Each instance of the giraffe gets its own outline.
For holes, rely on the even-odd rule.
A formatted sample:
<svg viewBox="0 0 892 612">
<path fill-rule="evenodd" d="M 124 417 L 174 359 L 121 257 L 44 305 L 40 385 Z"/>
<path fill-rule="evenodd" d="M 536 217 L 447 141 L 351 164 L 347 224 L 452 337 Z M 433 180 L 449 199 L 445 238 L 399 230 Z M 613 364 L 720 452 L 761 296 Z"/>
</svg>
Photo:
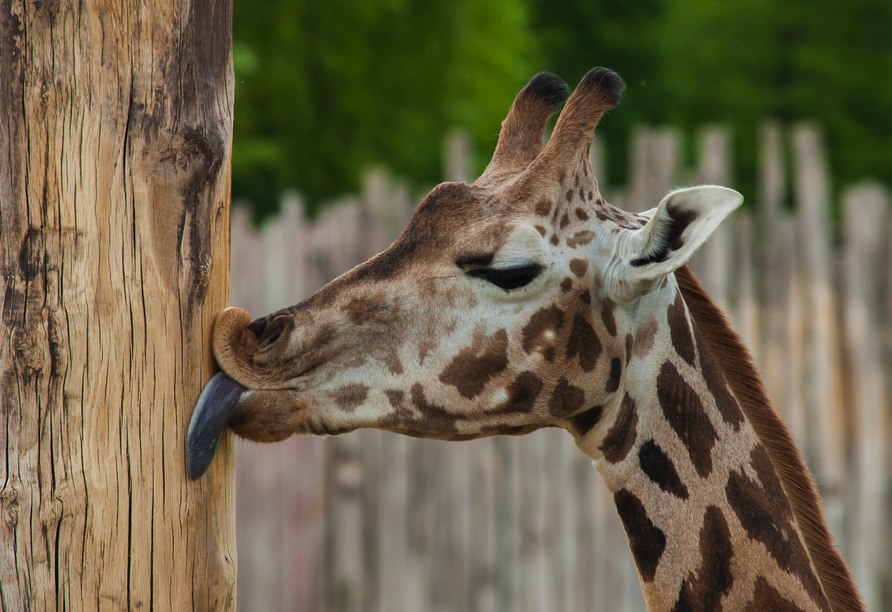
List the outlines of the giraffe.
<svg viewBox="0 0 892 612">
<path fill-rule="evenodd" d="M 596 67 L 572 91 L 556 76 L 540 72 L 519 92 L 504 122 L 491 163 L 474 183 L 441 183 L 423 199 L 405 230 L 388 249 L 336 279 L 299 304 L 255 320 L 238 307 L 220 313 L 211 340 L 221 371 L 203 389 L 187 433 L 187 471 L 197 479 L 208 466 L 225 427 L 248 439 L 272 443 L 296 434 L 339 435 L 364 427 L 429 438 L 463 441 L 493 435 L 522 435 L 543 427 L 563 427 L 591 459 L 609 489 L 623 525 L 649 610 L 790 610 L 851 611 L 864 609 L 846 565 L 832 545 L 815 488 L 791 436 L 770 405 L 747 350 L 685 264 L 691 256 L 743 200 L 737 192 L 717 185 L 674 190 L 646 214 L 628 214 L 603 201 L 588 161 L 595 128 L 604 113 L 620 103 L 624 83 L 613 71 Z M 545 123 L 565 103 L 548 143 L 543 145 Z"/>
</svg>

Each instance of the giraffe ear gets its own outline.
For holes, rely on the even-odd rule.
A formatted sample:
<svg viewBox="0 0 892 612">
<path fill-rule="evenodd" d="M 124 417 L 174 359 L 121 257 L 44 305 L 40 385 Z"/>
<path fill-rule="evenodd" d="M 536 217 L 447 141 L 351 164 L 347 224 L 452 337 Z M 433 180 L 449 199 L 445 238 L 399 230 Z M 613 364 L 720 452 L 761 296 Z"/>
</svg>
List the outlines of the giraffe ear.
<svg viewBox="0 0 892 612">
<path fill-rule="evenodd" d="M 686 263 L 722 223 L 743 201 L 742 195 L 732 189 L 716 186 L 700 186 L 675 191 L 666 196 L 656 208 L 643 214 L 651 218 L 643 228 L 629 232 L 617 254 L 621 260 L 616 268 L 617 276 L 610 280 L 610 292 L 615 295 L 611 298 L 618 303 L 629 303 L 650 292 L 668 275 Z"/>
</svg>

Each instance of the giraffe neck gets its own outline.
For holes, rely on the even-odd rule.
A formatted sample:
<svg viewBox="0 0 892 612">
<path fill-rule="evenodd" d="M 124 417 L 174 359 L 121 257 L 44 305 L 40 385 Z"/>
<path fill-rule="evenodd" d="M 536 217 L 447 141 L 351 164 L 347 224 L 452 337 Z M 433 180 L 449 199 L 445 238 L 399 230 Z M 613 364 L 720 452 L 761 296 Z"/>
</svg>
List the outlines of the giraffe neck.
<svg viewBox="0 0 892 612">
<path fill-rule="evenodd" d="M 768 453 L 742 412 L 717 363 L 690 317 L 673 278 L 666 286 L 641 301 L 631 312 L 636 336 L 629 341 L 623 391 L 612 405 L 605 406 L 600 423 L 576 439 L 581 449 L 592 458 L 613 497 L 627 535 L 649 610 L 831 610 L 788 500 Z"/>
</svg>

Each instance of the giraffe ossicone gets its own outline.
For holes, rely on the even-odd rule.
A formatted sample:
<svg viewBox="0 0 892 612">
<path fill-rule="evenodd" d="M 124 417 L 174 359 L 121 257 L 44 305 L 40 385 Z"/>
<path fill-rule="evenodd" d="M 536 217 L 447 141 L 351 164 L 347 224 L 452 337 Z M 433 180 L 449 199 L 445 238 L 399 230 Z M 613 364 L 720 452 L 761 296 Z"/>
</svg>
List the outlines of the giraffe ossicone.
<svg viewBox="0 0 892 612">
<path fill-rule="evenodd" d="M 847 578 L 844 564 L 814 550 L 811 527 L 803 527 L 799 497 L 788 498 L 790 483 L 777 477 L 775 444 L 763 441 L 748 421 L 749 398 L 723 370 L 727 360 L 715 331 L 723 320 L 703 323 L 687 309 L 686 299 L 697 285 L 683 265 L 743 200 L 737 192 L 723 187 L 701 186 L 673 191 L 651 211 L 636 216 L 612 207 L 602 199 L 589 160 L 595 125 L 620 100 L 624 84 L 614 72 L 598 67 L 587 74 L 570 96 L 566 85 L 552 74 L 540 73 L 518 94 L 502 127 L 492 162 L 476 182 L 440 184 L 423 199 L 405 230 L 387 250 L 336 279 L 299 304 L 255 320 L 239 307 L 225 310 L 214 325 L 213 350 L 222 371 L 208 383 L 197 405 L 187 440 L 188 474 L 197 479 L 208 466 L 225 425 L 247 439 L 270 442 L 295 434 L 334 435 L 369 427 L 426 438 L 464 440 L 500 434 L 519 435 L 544 427 L 564 427 L 593 460 L 613 496 L 625 528 L 650 610 L 756 609 L 831 610 L 861 610 L 855 587 L 827 587 L 825 561 Z M 547 144 L 542 145 L 546 121 L 567 100 Z"/>
</svg>

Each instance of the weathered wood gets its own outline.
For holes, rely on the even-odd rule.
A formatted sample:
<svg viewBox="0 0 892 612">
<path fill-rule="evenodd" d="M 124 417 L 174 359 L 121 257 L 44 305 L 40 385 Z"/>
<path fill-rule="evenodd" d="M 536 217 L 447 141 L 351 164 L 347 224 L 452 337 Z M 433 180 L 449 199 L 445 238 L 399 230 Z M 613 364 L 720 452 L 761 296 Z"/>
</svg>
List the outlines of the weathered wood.
<svg viewBox="0 0 892 612">
<path fill-rule="evenodd" d="M 731 289 L 731 278 L 727 271 L 730 269 L 731 235 L 730 227 L 733 220 L 729 220 L 717 229 L 710 238 L 692 258 L 690 264 L 701 282 L 717 304 L 724 310 L 728 308 Z M 708 126 L 699 133 L 699 167 L 692 184 L 703 184 L 731 186 L 731 141 L 728 129 L 718 126 Z"/>
<path fill-rule="evenodd" d="M 785 332 L 783 340 L 773 361 L 780 366 L 775 370 L 766 370 L 766 382 L 770 388 L 784 382 L 780 403 L 777 405 L 801 449 L 807 447 L 809 429 L 805 426 L 809 415 L 807 392 L 807 335 L 808 323 L 805 305 L 807 290 L 802 275 L 798 273 L 797 256 L 800 247 L 796 221 L 790 216 L 784 215 L 778 219 L 778 238 L 780 242 L 779 260 L 788 264 L 777 268 L 774 273 L 788 280 L 786 292 L 786 305 L 781 316 L 781 324 Z"/>
<path fill-rule="evenodd" d="M 262 235 L 252 227 L 249 210 L 246 205 L 237 205 L 233 208 L 231 223 L 232 283 L 231 304 L 245 309 L 252 314 L 260 312 L 266 307 L 266 286 L 269 275 L 264 272 L 266 268 L 266 248 Z"/>
<path fill-rule="evenodd" d="M 237 521 L 239 560 L 238 608 L 248 610 L 259 609 L 300 611 L 322 608 L 321 572 L 324 488 L 324 439 L 295 438 L 270 446 L 247 443 L 236 443 Z M 309 240 L 306 224 L 302 221 L 300 199 L 293 195 L 283 198 L 283 215 L 259 231 L 253 228 L 246 207 L 235 208 L 232 219 L 232 303 L 259 315 L 302 299 L 308 281 L 306 259 Z M 280 258 L 280 265 L 265 265 L 273 258 Z M 270 284 L 276 285 L 278 290 L 268 290 Z"/>
<path fill-rule="evenodd" d="M 203 383 L 214 371 L 209 342 L 214 317 L 229 301 L 229 174 L 232 126 L 231 2 L 227 0 L 141 4 L 57 2 L 33 3 L 11 0 L 0 3 L 0 292 L 4 301 L 0 330 L 1 446 L 0 605 L 4 610 L 234 609 L 236 575 L 232 443 L 228 434 L 205 479 L 187 482 L 183 448 L 189 417 Z"/>
<path fill-rule="evenodd" d="M 804 124 L 796 127 L 792 133 L 794 160 L 797 210 L 801 240 L 799 254 L 808 297 L 804 304 L 809 309 L 807 337 L 808 343 L 808 379 L 806 384 L 808 407 L 813 417 L 807 422 L 816 429 L 805 446 L 805 451 L 814 469 L 818 485 L 823 497 L 825 514 L 829 526 L 834 534 L 843 534 L 842 507 L 847 491 L 845 444 L 845 405 L 842 392 L 838 310 L 833 286 L 828 175 L 820 133 L 815 126 Z"/>
<path fill-rule="evenodd" d="M 496 516 L 496 496 L 493 484 L 499 476 L 496 472 L 496 450 L 492 438 L 468 442 L 470 511 L 469 538 L 469 603 L 468 610 L 474 612 L 492 612 L 496 611 L 495 586 L 497 567 L 501 562 L 496 556 L 495 544 L 496 540 L 495 534 L 498 527 Z"/>
<path fill-rule="evenodd" d="M 733 256 L 727 263 L 727 270 L 724 275 L 730 278 L 734 296 L 733 303 L 729 297 L 727 311 L 731 317 L 735 329 L 755 356 L 760 353 L 759 308 L 755 292 L 755 277 L 753 247 L 754 234 L 752 217 L 747 210 L 738 213 L 726 223 L 726 232 L 734 235 Z"/>
<path fill-rule="evenodd" d="M 791 325 L 799 326 L 798 320 L 786 321 L 785 305 L 789 304 L 794 268 L 796 264 L 795 251 L 791 246 L 793 235 L 785 236 L 783 225 L 787 223 L 783 207 L 784 190 L 786 186 L 781 141 L 781 129 L 777 122 L 770 121 L 760 127 L 759 198 L 757 202 L 758 229 L 764 239 L 754 248 L 759 268 L 772 273 L 759 275 L 757 290 L 761 307 L 761 334 L 759 350 L 754 353 L 761 367 L 769 397 L 776 409 L 783 412 L 787 405 L 787 388 L 794 383 L 787 359 L 787 338 Z M 794 428 L 794 435 L 802 432 L 796 428 L 804 425 L 800 423 Z M 788 426 L 792 424 L 786 412 Z"/>
<path fill-rule="evenodd" d="M 624 209 L 633 212 L 641 212 L 656 206 L 675 184 L 679 170 L 680 158 L 680 138 L 675 130 L 668 128 L 639 128 L 633 135 L 633 145 L 631 151 L 630 169 L 631 185 L 623 204 Z"/>
<path fill-rule="evenodd" d="M 470 140 L 467 134 L 460 130 L 455 130 L 448 134 L 445 140 L 444 147 L 444 170 L 443 174 L 447 181 L 460 182 L 472 182 L 471 169 L 470 165 L 471 147 Z"/>
<path fill-rule="evenodd" d="M 328 445 L 328 468 L 326 476 L 330 489 L 328 496 L 330 503 L 326 533 L 326 555 L 324 573 L 326 580 L 326 597 L 328 609 L 340 612 L 362 611 L 367 588 L 364 579 L 363 520 L 362 486 L 363 482 L 363 438 L 361 434 L 339 438 L 336 444 Z"/>
<path fill-rule="evenodd" d="M 881 286 L 876 281 L 885 263 L 883 246 L 889 231 L 889 200 L 883 189 L 877 184 L 865 184 L 847 190 L 843 196 L 845 223 L 845 311 L 846 348 L 851 366 L 857 474 L 857 517 L 854 522 L 852 570 L 862 589 L 862 594 L 869 609 L 881 609 L 883 602 L 883 567 L 888 558 L 883 555 L 889 537 L 888 514 L 884 506 L 889 492 L 889 471 L 886 462 L 878 459 L 886 456 L 890 427 L 888 393 L 881 361 L 881 338 L 879 334 Z"/>
<path fill-rule="evenodd" d="M 264 260 L 265 281 L 264 304 L 262 311 L 248 311 L 258 316 L 279 310 L 295 303 L 301 299 L 305 292 L 301 267 L 293 265 L 296 253 L 301 249 L 300 235 L 303 223 L 303 205 L 300 197 L 293 193 L 288 193 L 282 199 L 282 211 L 275 223 L 268 223 L 263 229 L 262 233 Z"/>
</svg>

